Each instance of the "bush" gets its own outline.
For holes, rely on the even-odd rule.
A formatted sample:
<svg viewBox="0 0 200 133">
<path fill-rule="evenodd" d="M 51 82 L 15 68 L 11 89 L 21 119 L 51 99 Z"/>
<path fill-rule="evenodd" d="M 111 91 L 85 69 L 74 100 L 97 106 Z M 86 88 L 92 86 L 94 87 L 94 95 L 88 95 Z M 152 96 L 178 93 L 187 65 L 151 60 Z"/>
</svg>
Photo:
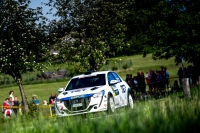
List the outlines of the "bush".
<svg viewBox="0 0 200 133">
<path fill-rule="evenodd" d="M 29 109 L 28 115 L 32 117 L 36 117 L 39 116 L 39 110 L 38 105 L 29 103 L 28 105 Z"/>
<path fill-rule="evenodd" d="M 112 66 L 112 70 L 114 71 L 119 69 L 115 66 Z"/>
<path fill-rule="evenodd" d="M 122 68 L 125 70 L 129 67 L 128 64 L 124 64 L 123 63 Z"/>
</svg>

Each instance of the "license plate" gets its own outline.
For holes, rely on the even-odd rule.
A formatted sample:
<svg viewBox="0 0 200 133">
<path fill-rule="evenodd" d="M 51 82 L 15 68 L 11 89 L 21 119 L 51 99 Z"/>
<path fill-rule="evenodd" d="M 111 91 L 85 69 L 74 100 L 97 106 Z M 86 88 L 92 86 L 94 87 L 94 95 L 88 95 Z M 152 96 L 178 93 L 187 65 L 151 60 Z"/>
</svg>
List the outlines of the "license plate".
<svg viewBox="0 0 200 133">
<path fill-rule="evenodd" d="M 82 103 L 76 103 L 78 104 L 73 104 L 72 107 L 78 107 L 82 106 Z"/>
</svg>

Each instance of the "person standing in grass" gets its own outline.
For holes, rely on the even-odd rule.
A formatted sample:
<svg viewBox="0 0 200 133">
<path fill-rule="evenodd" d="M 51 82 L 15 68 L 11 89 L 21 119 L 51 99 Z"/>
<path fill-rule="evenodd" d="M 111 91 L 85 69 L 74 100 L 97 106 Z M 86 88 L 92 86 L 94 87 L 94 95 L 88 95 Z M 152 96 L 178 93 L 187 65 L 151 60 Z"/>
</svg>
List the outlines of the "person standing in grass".
<svg viewBox="0 0 200 133">
<path fill-rule="evenodd" d="M 14 100 L 14 91 L 11 90 L 9 93 L 9 97 L 13 98 L 12 99 L 13 102 Z"/>
<path fill-rule="evenodd" d="M 37 95 L 33 94 L 32 97 L 31 101 L 29 102 L 32 104 L 39 105 L 40 103 L 41 102 L 37 99 Z"/>
<path fill-rule="evenodd" d="M 9 101 L 9 98 L 6 98 L 3 104 L 3 112 L 5 117 L 7 118 L 11 118 L 12 110 L 10 106 L 12 106 Z"/>
<path fill-rule="evenodd" d="M 168 70 L 167 72 L 167 68 L 165 66 L 164 69 L 165 75 L 165 79 L 166 83 L 165 81 L 166 87 L 167 90 L 169 87 L 169 75 L 170 77 Z"/>
<path fill-rule="evenodd" d="M 182 81 L 183 75 L 183 71 L 182 67 L 180 67 L 177 74 L 179 77 L 180 88 L 181 86 L 182 88 Z"/>
<path fill-rule="evenodd" d="M 145 77 L 147 86 L 148 84 L 148 88 L 150 95 L 152 92 L 152 88 L 150 83 L 151 77 L 150 72 L 146 72 L 146 76 Z"/>
<path fill-rule="evenodd" d="M 55 98 L 56 98 L 54 93 L 53 92 L 49 98 L 49 104 L 54 104 L 55 100 Z"/>
<path fill-rule="evenodd" d="M 19 107 L 19 103 L 18 98 L 16 95 L 14 98 L 14 103 L 13 101 L 14 105 L 12 106 L 14 106 L 13 110 L 16 115 L 18 114 Z"/>
<path fill-rule="evenodd" d="M 130 76 L 130 74 L 126 74 L 126 79 L 125 80 L 129 86 L 130 87 L 132 87 Z"/>
</svg>

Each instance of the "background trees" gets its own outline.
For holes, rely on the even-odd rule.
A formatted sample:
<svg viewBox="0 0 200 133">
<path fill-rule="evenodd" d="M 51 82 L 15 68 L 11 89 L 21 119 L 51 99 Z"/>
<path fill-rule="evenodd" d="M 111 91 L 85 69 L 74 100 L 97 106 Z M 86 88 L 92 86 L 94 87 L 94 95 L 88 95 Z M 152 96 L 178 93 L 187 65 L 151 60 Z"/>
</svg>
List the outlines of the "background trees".
<svg viewBox="0 0 200 133">
<path fill-rule="evenodd" d="M 64 31 L 60 37 L 60 42 L 55 45 L 55 49 L 57 49 L 60 51 L 59 55 L 67 61 L 78 62 L 78 66 L 80 71 L 84 71 L 90 69 L 97 70 L 105 63 L 107 58 L 111 56 L 116 56 L 116 53 L 122 50 L 122 49 L 128 45 L 124 41 L 126 26 L 122 23 L 125 19 L 127 10 L 125 9 L 126 3 L 122 1 L 114 1 L 116 2 L 111 1 L 99 0 L 98 1 L 88 0 L 81 1 L 75 0 L 71 0 L 64 2 L 62 0 L 52 1 L 53 7 L 57 9 L 56 15 L 62 19 L 58 22 L 62 31 Z M 72 30 L 66 30 L 70 28 Z"/>
<path fill-rule="evenodd" d="M 27 100 L 26 100 L 24 91 L 20 81 L 22 80 L 21 74 L 25 73 L 29 71 L 33 71 L 35 69 L 42 70 L 42 64 L 39 63 L 42 58 L 45 57 L 46 52 L 49 50 L 48 43 L 52 38 L 47 32 L 47 28 L 45 25 L 45 18 L 42 14 L 42 8 L 33 9 L 29 7 L 30 0 L 1 0 L 0 5 L 1 6 L 0 11 L 0 72 L 12 76 L 19 85 L 24 104 L 27 105 Z"/>
<path fill-rule="evenodd" d="M 199 2 L 195 0 L 185 1 L 173 0 L 175 1 L 157 0 L 143 0 L 145 1 L 135 0 L 126 1 L 120 0 L 115 1 L 109 0 L 99 0 L 95 1 L 87 0 L 81 1 L 75 0 L 71 0 L 64 2 L 60 0 L 55 1 L 51 0 L 50 2 L 57 10 L 56 15 L 62 19 L 55 25 L 59 25 L 61 43 L 57 43 L 57 46 L 60 50 L 60 56 L 66 60 L 72 60 L 81 64 L 80 70 L 91 69 L 96 69 L 106 62 L 106 58 L 121 55 L 132 55 L 134 54 L 152 52 L 154 59 L 167 59 L 175 56 L 177 63 L 181 61 L 179 57 L 183 55 L 186 61 L 192 62 L 198 64 L 199 54 L 199 44 L 198 40 L 199 32 Z M 72 41 L 66 41 L 67 36 L 74 39 Z"/>
<path fill-rule="evenodd" d="M 183 54 L 185 61 L 199 65 L 200 54 L 199 56 L 200 47 L 198 38 L 200 33 L 199 26 L 199 4 L 198 0 L 175 0 L 171 1 L 161 0 L 130 0 L 128 1 L 120 0 L 50 0 L 47 4 L 58 11 L 54 14 L 59 18 L 58 21 L 53 20 L 49 24 L 45 24 L 45 17 L 41 12 L 42 8 L 34 9 L 28 8 L 30 0 L 11 0 L 9 1 L 1 0 L 0 17 L 0 71 L 13 77 L 16 81 L 21 78 L 21 74 L 37 69 L 42 70 L 42 66 L 39 62 L 43 60 L 48 50 L 54 49 L 59 51 L 58 58 L 64 60 L 62 61 L 76 64 L 79 73 L 89 69 L 98 70 L 104 64 L 109 57 L 125 55 L 130 55 L 149 52 L 153 53 L 153 59 L 168 59 L 175 56 L 177 63 L 181 61 L 179 57 Z"/>
</svg>

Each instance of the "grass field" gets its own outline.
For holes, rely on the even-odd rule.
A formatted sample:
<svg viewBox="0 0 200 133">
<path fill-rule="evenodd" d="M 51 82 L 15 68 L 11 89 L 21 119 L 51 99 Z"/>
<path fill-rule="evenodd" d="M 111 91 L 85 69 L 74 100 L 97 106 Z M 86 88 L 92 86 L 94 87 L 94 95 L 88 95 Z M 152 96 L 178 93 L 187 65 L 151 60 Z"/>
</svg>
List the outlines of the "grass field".
<svg viewBox="0 0 200 133">
<path fill-rule="evenodd" d="M 136 132 L 145 133 L 167 133 L 198 132 L 200 128 L 200 122 L 199 118 L 200 114 L 200 87 L 191 89 L 192 99 L 189 100 L 180 98 L 179 97 L 182 93 L 171 95 L 168 97 L 157 100 L 153 99 L 147 101 L 143 101 L 135 104 L 134 110 L 126 110 L 122 109 L 117 111 L 114 115 L 109 116 L 105 115 L 97 118 L 92 115 L 88 115 L 86 119 L 82 119 L 82 117 L 57 119 L 54 117 L 49 118 L 45 117 L 32 118 L 23 116 L 21 117 L 14 117 L 10 120 L 3 119 L 3 114 L 0 118 L 1 122 L 0 127 L 0 132 L 11 133 L 15 132 L 16 133 L 55 133 L 53 132 L 61 133 L 65 132 L 82 133 L 122 133 Z M 151 53 L 144 58 L 140 55 L 121 57 L 121 62 L 116 62 L 115 58 L 107 65 L 103 66 L 100 70 L 111 70 L 114 64 L 119 69 L 115 70 L 124 80 L 127 73 L 135 75 L 140 70 L 146 72 L 151 69 L 156 70 L 163 66 L 167 67 L 170 74 L 170 79 L 172 83 L 177 77 L 177 71 L 180 66 L 175 66 L 173 59 L 165 60 L 161 60 L 155 61 L 151 59 Z M 41 102 L 48 99 L 51 93 L 57 93 L 58 88 L 63 87 L 68 83 L 68 79 L 64 80 L 60 80 L 55 82 L 49 81 L 41 83 L 36 84 L 35 82 L 23 85 L 28 101 L 31 100 L 32 94 L 36 94 Z M 20 102 L 21 101 L 19 89 L 17 85 L 15 86 L 0 86 L 0 99 L 3 103 L 4 99 L 9 96 L 8 94 L 11 89 L 16 93 L 14 95 L 19 97 Z M 125 71 L 123 68 L 124 63 L 129 66 Z M 187 66 L 188 64 L 184 64 Z"/>
<path fill-rule="evenodd" d="M 127 56 L 121 57 L 116 59 L 121 59 L 120 64 L 119 62 L 115 62 L 116 58 L 110 59 L 113 60 L 109 64 L 102 67 L 101 70 L 111 70 L 112 66 L 114 65 L 118 66 L 118 70 L 115 70 L 124 80 L 127 73 L 130 73 L 134 75 L 140 70 L 144 72 L 145 73 L 151 69 L 156 70 L 160 69 L 161 66 L 165 66 L 168 70 L 170 75 L 170 80 L 172 84 L 173 80 L 177 79 L 177 72 L 180 65 L 179 66 L 175 66 L 174 59 L 172 58 L 168 60 L 156 60 L 156 61 L 151 58 L 152 54 L 148 54 L 144 59 L 142 56 L 143 55 Z M 40 101 L 44 100 L 48 100 L 49 97 L 51 93 L 58 93 L 57 90 L 62 87 L 65 87 L 68 81 L 68 79 L 59 81 L 51 82 L 47 82 L 36 84 L 34 81 L 31 85 L 31 81 L 28 85 L 23 85 L 28 100 L 31 100 L 31 96 L 35 93 Z M 12 86 L 0 86 L 0 101 L 2 101 L 3 102 L 5 98 L 9 96 L 8 94 L 10 90 L 13 90 L 15 94 L 14 95 L 19 97 L 20 102 L 21 100 L 21 96 L 19 91 L 19 87 L 16 85 Z M 66 65 L 61 65 L 57 66 L 50 66 L 52 71 L 53 67 L 56 69 L 56 68 L 65 69 Z M 129 65 L 129 67 L 125 70 L 121 67 L 125 64 Z M 189 64 L 185 64 L 186 66 Z"/>
<path fill-rule="evenodd" d="M 64 133 L 62 132 L 78 133 L 128 133 L 132 132 L 147 133 L 198 133 L 200 129 L 200 97 L 199 99 L 200 92 L 200 88 L 196 88 L 191 91 L 192 97 L 190 100 L 179 98 L 181 94 L 173 94 L 166 98 L 158 100 L 151 100 L 134 104 L 135 108 L 132 110 L 127 110 L 123 108 L 117 111 L 111 115 L 106 115 L 102 113 L 98 115 L 89 115 L 85 118 L 79 117 L 74 117 L 54 118 L 56 117 L 48 118 L 40 117 L 36 118 L 24 117 L 19 117 L 8 120 L 2 120 L 0 131 L 7 133 L 56 133 Z"/>
</svg>

